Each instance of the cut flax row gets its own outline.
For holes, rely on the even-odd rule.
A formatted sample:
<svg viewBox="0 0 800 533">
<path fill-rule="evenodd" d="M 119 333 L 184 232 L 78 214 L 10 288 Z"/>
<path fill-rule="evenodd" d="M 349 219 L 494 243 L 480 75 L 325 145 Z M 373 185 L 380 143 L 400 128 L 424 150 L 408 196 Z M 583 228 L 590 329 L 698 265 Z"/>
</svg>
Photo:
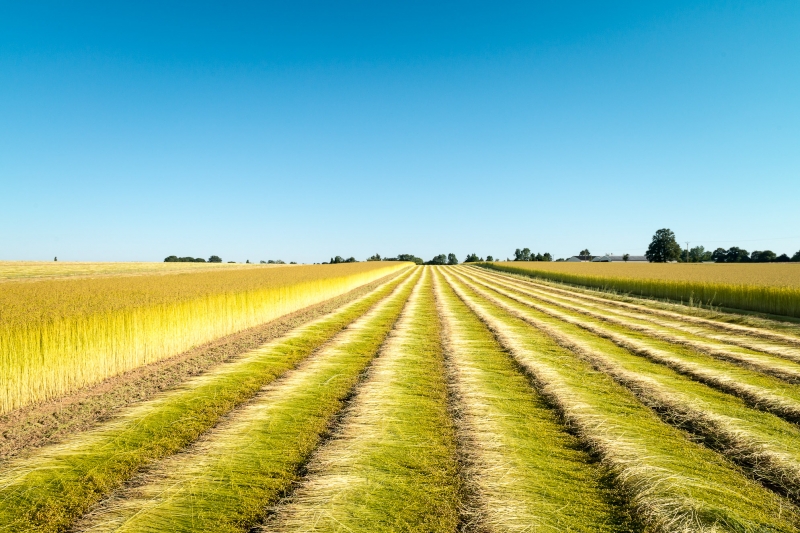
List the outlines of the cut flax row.
<svg viewBox="0 0 800 533">
<path fill-rule="evenodd" d="M 580 446 L 577 438 L 566 431 L 550 407 L 536 392 L 489 330 L 456 295 L 437 272 L 436 281 L 437 299 L 447 341 L 448 367 L 453 391 L 459 437 L 466 460 L 465 475 L 469 492 L 476 495 L 470 499 L 466 515 L 469 531 L 520 532 L 535 530 L 585 532 L 631 531 L 623 509 L 614 501 L 614 493 L 602 483 L 603 471 Z"/>
<path fill-rule="evenodd" d="M 461 282 L 446 274 L 448 281 L 462 300 L 493 332 L 503 345 L 536 380 L 540 390 L 561 412 L 565 419 L 600 456 L 642 521 L 652 530 L 675 532 L 748 531 L 796 531 L 800 517 L 789 503 L 741 474 L 716 453 L 688 440 L 682 432 L 665 424 L 633 395 L 607 375 L 592 368 L 589 364 L 558 345 L 548 336 L 483 298 Z"/>
<path fill-rule="evenodd" d="M 797 327 L 781 322 L 759 319 L 759 325 L 748 325 L 722 320 L 749 320 L 746 316 L 721 313 L 713 313 L 701 308 L 634 298 L 577 286 L 571 286 L 530 277 L 526 275 L 507 272 L 499 273 L 493 268 L 480 268 L 483 273 L 507 280 L 511 279 L 521 284 L 568 296 L 579 296 L 583 300 L 634 311 L 670 320 L 738 335 L 740 339 L 761 338 L 797 347 L 800 346 L 800 334 Z M 782 332 L 775 329 L 790 327 L 798 334 Z M 699 316 L 689 313 L 700 313 L 705 316 Z"/>
<path fill-rule="evenodd" d="M 419 278 L 418 271 L 392 293 L 300 365 L 266 387 L 249 403 L 202 437 L 197 443 L 185 452 L 160 463 L 134 486 L 108 501 L 76 528 L 85 531 L 152 532 L 246 532 L 265 516 L 268 506 L 278 500 L 299 477 L 299 470 L 321 440 L 398 318 Z"/>
<path fill-rule="evenodd" d="M 308 467 L 309 473 L 289 501 L 275 508 L 275 516 L 261 531 L 294 532 L 323 532 L 346 531 L 394 532 L 409 531 L 456 532 L 459 520 L 460 487 L 455 448 L 455 436 L 448 408 L 439 322 L 431 285 L 430 267 L 424 267 L 427 273 L 409 300 L 407 307 L 368 373 L 367 381 L 361 386 L 333 438 L 315 454 Z"/>
<path fill-rule="evenodd" d="M 649 328 L 663 336 L 670 336 L 677 342 L 695 346 L 699 350 L 726 357 L 728 351 L 739 352 L 743 355 L 768 354 L 797 363 L 800 362 L 800 348 L 792 341 L 756 338 L 749 334 L 720 331 L 716 328 L 696 324 L 617 306 L 615 301 L 587 296 L 581 292 L 558 289 L 544 284 L 520 280 L 505 274 L 492 274 L 487 271 L 482 271 L 483 277 L 502 284 L 524 293 L 535 295 L 564 307 L 578 306 L 582 312 L 592 313 L 605 320 L 612 322 L 624 321 L 628 326 L 636 325 L 644 330 Z M 769 359 L 780 365 L 773 357 Z"/>
<path fill-rule="evenodd" d="M 749 470 L 753 475 L 788 495 L 796 502 L 800 500 L 800 451 L 796 449 L 800 438 L 800 428 L 775 416 L 749 408 L 741 400 L 680 375 L 668 368 L 632 354 L 607 340 L 588 333 L 575 326 L 556 320 L 529 307 L 498 295 L 489 294 L 474 286 L 469 285 L 476 293 L 547 334 L 562 346 L 581 356 L 597 369 L 609 375 L 628 388 L 644 403 L 654 409 L 668 422 L 691 431 L 703 437 L 707 445 L 723 453 Z"/>
<path fill-rule="evenodd" d="M 59 445 L 39 449 L 4 465 L 0 478 L 0 531 L 61 531 L 99 499 L 115 489 L 147 464 L 175 453 L 193 441 L 203 432 L 217 423 L 221 416 L 257 393 L 259 389 L 293 367 L 377 304 L 409 286 L 409 272 L 332 313 L 315 320 L 268 344 L 154 399 L 135 406 L 117 419 L 101 425 L 95 430 L 76 435 Z"/>
<path fill-rule="evenodd" d="M 295 266 L 278 269 L 249 270 L 245 269 L 183 274 L 32 282 L 8 282 L 0 284 L 0 414 L 33 403 L 50 399 L 143 365 L 161 360 L 203 343 L 266 322 L 283 315 L 328 299 L 407 267 L 408 263 L 361 263 L 356 266 Z"/>
<path fill-rule="evenodd" d="M 770 342 L 755 342 L 743 336 L 721 335 L 713 331 L 700 331 L 695 327 L 687 326 L 677 321 L 666 323 L 645 314 L 623 311 L 583 300 L 578 297 L 552 293 L 546 289 L 528 286 L 505 276 L 478 276 L 479 279 L 490 280 L 504 287 L 570 311 L 578 313 L 639 332 L 646 335 L 689 347 L 712 356 L 742 364 L 766 373 L 770 373 L 788 381 L 800 381 L 800 350 L 792 346 Z"/>
<path fill-rule="evenodd" d="M 665 342 L 647 338 L 642 336 L 636 337 L 629 333 L 604 325 L 584 316 L 573 316 L 521 295 L 515 294 L 496 285 L 477 282 L 482 285 L 504 296 L 528 306 L 561 321 L 572 324 L 612 341 L 616 344 L 671 368 L 692 378 L 745 399 L 757 408 L 766 410 L 792 421 L 800 421 L 800 387 L 740 366 L 686 350 L 678 346 L 672 346 Z"/>
</svg>

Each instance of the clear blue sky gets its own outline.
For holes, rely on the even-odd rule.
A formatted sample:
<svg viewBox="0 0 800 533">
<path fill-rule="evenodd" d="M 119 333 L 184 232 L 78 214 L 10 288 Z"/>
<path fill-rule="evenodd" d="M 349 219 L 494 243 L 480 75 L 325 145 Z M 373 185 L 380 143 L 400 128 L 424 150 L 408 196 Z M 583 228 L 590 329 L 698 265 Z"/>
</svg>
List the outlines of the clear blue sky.
<svg viewBox="0 0 800 533">
<path fill-rule="evenodd" d="M 568 257 L 587 246 L 593 253 L 642 253 L 656 228 L 671 227 L 681 242 L 795 253 L 800 243 L 800 2 L 599 2 L 143 2 L 31 2 L 3 2 L 0 11 L 0 260 L 160 260 L 167 255 L 220 256 L 229 261 L 276 259 L 316 262 L 333 256 L 414 253 L 428 259 L 438 253 L 511 255 L 517 246 Z"/>
</svg>

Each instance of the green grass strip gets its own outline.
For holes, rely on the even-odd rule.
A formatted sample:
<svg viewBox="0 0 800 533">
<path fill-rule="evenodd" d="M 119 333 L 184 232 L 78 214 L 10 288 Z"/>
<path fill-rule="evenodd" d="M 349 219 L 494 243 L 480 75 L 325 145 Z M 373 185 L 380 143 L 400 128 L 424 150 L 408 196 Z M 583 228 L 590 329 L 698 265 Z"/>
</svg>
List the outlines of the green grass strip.
<svg viewBox="0 0 800 533">
<path fill-rule="evenodd" d="M 676 320 L 658 319 L 651 315 L 623 310 L 610 306 L 587 300 L 576 294 L 566 295 L 564 291 L 554 292 L 547 287 L 532 286 L 518 282 L 507 276 L 477 275 L 478 278 L 492 281 L 526 295 L 533 296 L 543 301 L 602 320 L 612 324 L 621 325 L 648 335 L 686 346 L 701 352 L 776 376 L 791 382 L 800 382 L 800 349 L 782 344 L 727 334 L 722 334 L 712 329 L 686 325 Z"/>
<path fill-rule="evenodd" d="M 742 399 L 719 391 L 680 374 L 665 366 L 636 355 L 606 339 L 590 333 L 578 326 L 567 323 L 532 308 L 511 298 L 497 296 L 502 305 L 533 325 L 547 331 L 562 345 L 571 349 L 633 391 L 638 398 L 661 414 L 664 420 L 702 436 L 707 445 L 724 453 L 750 471 L 752 475 L 787 494 L 796 502 L 800 500 L 800 428 L 774 415 L 750 408 Z"/>
<path fill-rule="evenodd" d="M 447 337 L 450 368 L 455 391 L 461 439 L 468 459 L 467 477 L 469 485 L 477 495 L 475 507 L 469 514 L 477 530 L 495 532 L 545 531 L 596 532 L 634 531 L 613 490 L 601 483 L 604 471 L 581 447 L 576 437 L 568 433 L 546 401 L 534 390 L 516 364 L 497 342 L 492 333 L 438 276 L 437 293 Z"/>
<path fill-rule="evenodd" d="M 611 324 L 575 311 L 569 311 L 547 303 L 538 298 L 530 298 L 519 292 L 491 282 L 481 281 L 468 275 L 469 279 L 503 296 L 533 308 L 556 319 L 579 327 L 610 340 L 620 346 L 665 365 L 700 382 L 745 399 L 753 406 L 770 412 L 793 422 L 800 422 L 800 386 L 726 361 L 720 360 L 687 347 L 653 338 L 646 334 L 618 325 Z"/>
<path fill-rule="evenodd" d="M 322 448 L 310 463 L 310 474 L 287 505 L 278 507 L 276 519 L 265 527 L 263 531 L 306 532 L 367 531 L 372 532 L 456 532 L 459 522 L 460 486 L 454 429 L 448 408 L 440 325 L 431 283 L 430 267 L 425 267 L 426 275 L 412 296 L 402 317 L 369 372 L 369 379 L 361 386 L 335 438 Z"/>
<path fill-rule="evenodd" d="M 291 333 L 189 382 L 155 399 L 133 407 L 117 419 L 58 445 L 40 449 L 6 464 L 0 476 L 0 531 L 33 531 L 52 532 L 63 531 L 93 504 L 118 487 L 147 464 L 175 453 L 189 444 L 218 421 L 222 415 L 253 396 L 262 387 L 295 365 L 396 289 L 411 273 L 407 272 L 337 311 L 295 330 Z"/>
<path fill-rule="evenodd" d="M 649 530 L 668 532 L 785 532 L 796 531 L 800 521 L 800 516 L 791 504 L 743 475 L 720 455 L 688 439 L 683 432 L 664 423 L 629 391 L 579 357 L 560 346 L 550 337 L 488 299 L 448 273 L 447 278 L 460 298 L 487 324 L 500 341 L 534 377 L 542 393 L 559 408 L 566 420 L 600 456 Z"/>
<path fill-rule="evenodd" d="M 247 531 L 263 518 L 269 505 L 275 503 L 299 476 L 299 470 L 316 447 L 395 323 L 420 275 L 421 269 L 415 269 L 416 273 L 384 300 L 357 320 L 327 345 L 296 368 L 263 389 L 254 400 L 204 436 L 185 453 L 169 458 L 160 464 L 141 485 L 120 494 L 79 525 L 79 529 L 95 531 L 138 532 L 210 532 L 219 533 Z"/>
</svg>

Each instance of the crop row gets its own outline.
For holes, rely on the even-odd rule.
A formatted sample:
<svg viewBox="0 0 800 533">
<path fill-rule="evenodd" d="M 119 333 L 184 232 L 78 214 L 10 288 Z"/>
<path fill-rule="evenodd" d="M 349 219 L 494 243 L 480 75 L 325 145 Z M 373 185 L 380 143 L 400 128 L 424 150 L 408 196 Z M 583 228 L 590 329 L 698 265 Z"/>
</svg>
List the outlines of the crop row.
<svg viewBox="0 0 800 533">
<path fill-rule="evenodd" d="M 419 267 L 379 286 L 375 291 L 255 351 L 215 369 L 90 431 L 0 466 L 0 531 L 294 531 L 574 531 L 791 532 L 800 527 L 800 430 L 795 412 L 800 402 L 800 386 L 794 379 L 797 345 L 790 334 L 766 327 L 760 330 L 658 309 L 471 267 Z"/>
</svg>

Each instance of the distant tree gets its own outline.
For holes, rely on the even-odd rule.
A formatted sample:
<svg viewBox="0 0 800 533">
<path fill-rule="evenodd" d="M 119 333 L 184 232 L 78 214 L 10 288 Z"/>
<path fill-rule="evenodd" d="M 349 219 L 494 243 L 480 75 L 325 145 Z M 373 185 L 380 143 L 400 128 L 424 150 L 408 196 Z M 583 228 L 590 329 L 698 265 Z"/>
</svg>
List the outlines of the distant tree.
<svg viewBox="0 0 800 533">
<path fill-rule="evenodd" d="M 514 252 L 515 257 L 514 261 L 531 261 L 530 253 L 531 253 L 529 248 L 523 248 L 521 251 L 518 247 Z"/>
<path fill-rule="evenodd" d="M 566 260 L 563 258 L 560 258 L 556 259 L 556 262 L 563 262 Z"/>
<path fill-rule="evenodd" d="M 58 260 L 57 255 L 55 258 L 54 256 L 54 261 L 57 262 Z"/>
<path fill-rule="evenodd" d="M 784 253 L 777 257 L 776 257 L 774 261 L 777 262 L 789 262 L 790 260 L 789 256 L 788 255 Z"/>
<path fill-rule="evenodd" d="M 645 255 L 648 261 L 661 263 L 676 260 L 680 257 L 681 249 L 676 240 L 673 232 L 666 228 L 656 231 Z"/>
<path fill-rule="evenodd" d="M 426 264 L 431 265 L 446 265 L 448 257 L 444 254 L 439 254 L 426 263 Z"/>
<path fill-rule="evenodd" d="M 421 265 L 425 262 L 421 258 L 417 257 L 412 254 L 398 254 L 397 258 L 385 258 L 385 260 L 390 261 L 406 261 L 413 262 L 418 265 Z"/>
<path fill-rule="evenodd" d="M 381 256 L 378 254 L 374 254 L 374 255 L 368 258 L 367 261 L 381 261 Z"/>
<path fill-rule="evenodd" d="M 479 262 L 483 261 L 477 254 L 471 253 L 473 254 L 468 254 L 465 260 L 464 259 L 464 263 L 468 263 Z"/>
<path fill-rule="evenodd" d="M 750 258 L 750 262 L 772 262 L 776 260 L 777 254 L 769 250 L 763 251 L 755 251 L 751 253 Z"/>
<path fill-rule="evenodd" d="M 348 258 L 343 262 L 348 263 L 354 263 L 358 261 L 353 257 L 352 256 Z"/>
<path fill-rule="evenodd" d="M 250 264 L 250 262 L 248 258 L 246 261 L 246 264 Z"/>
<path fill-rule="evenodd" d="M 630 256 L 627 253 L 622 256 L 624 262 L 626 262 L 628 261 Z"/>
<path fill-rule="evenodd" d="M 451 253 L 449 253 L 447 259 L 447 264 L 450 265 L 457 265 L 459 262 L 455 254 Z"/>
<path fill-rule="evenodd" d="M 296 265 L 297 263 L 293 261 L 292 261 L 288 264 L 292 264 Z"/>
<path fill-rule="evenodd" d="M 213 263 L 223 263 L 222 258 L 216 255 L 212 255 L 208 260 L 208 262 Z"/>
<path fill-rule="evenodd" d="M 714 262 L 721 263 L 726 262 L 727 258 L 727 251 L 722 248 L 718 248 L 711 254 L 711 258 Z"/>
<path fill-rule="evenodd" d="M 487 255 L 486 260 L 486 261 L 491 262 L 495 261 L 492 255 Z"/>
<path fill-rule="evenodd" d="M 263 260 L 260 260 L 259 263 L 262 264 L 267 264 L 267 262 Z"/>
<path fill-rule="evenodd" d="M 725 263 L 726 262 L 731 263 L 749 262 L 749 255 L 748 251 L 737 247 L 732 247 L 727 250 L 725 255 L 726 259 Z"/>
<path fill-rule="evenodd" d="M 541 253 L 537 253 L 535 257 L 535 260 L 538 261 L 544 261 L 544 257 Z"/>
<path fill-rule="evenodd" d="M 229 264 L 233 263 L 231 264 L 233 264 L 237 263 L 234 261 L 228 261 Z"/>
<path fill-rule="evenodd" d="M 582 250 L 579 254 L 579 256 L 591 256 L 591 252 L 587 249 Z"/>
<path fill-rule="evenodd" d="M 552 262 L 553 260 L 552 256 L 549 252 L 545 252 L 542 257 L 542 261 L 548 262 Z"/>
<path fill-rule="evenodd" d="M 798 251 L 791 257 L 791 261 L 794 262 L 800 262 L 800 251 Z"/>
<path fill-rule="evenodd" d="M 166 257 L 164 260 L 164 262 L 178 262 L 178 257 L 174 255 L 173 255 Z"/>
</svg>

